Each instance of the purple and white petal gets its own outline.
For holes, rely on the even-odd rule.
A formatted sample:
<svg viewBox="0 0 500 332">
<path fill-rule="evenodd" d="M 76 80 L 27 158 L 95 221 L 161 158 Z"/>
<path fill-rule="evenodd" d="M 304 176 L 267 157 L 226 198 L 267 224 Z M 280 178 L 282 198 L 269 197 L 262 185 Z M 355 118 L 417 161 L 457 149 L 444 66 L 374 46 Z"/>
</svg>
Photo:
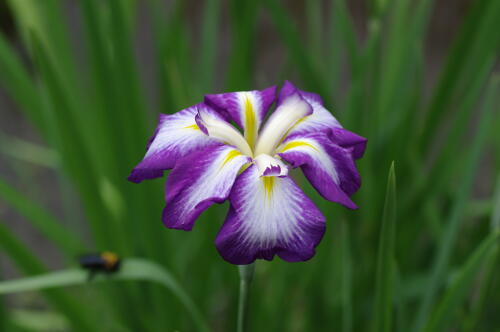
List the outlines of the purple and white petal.
<svg viewBox="0 0 500 332">
<path fill-rule="evenodd" d="M 297 92 L 309 102 L 313 102 L 318 103 L 322 106 L 324 104 L 323 100 L 318 94 L 301 90 L 296 87 L 290 81 L 286 80 L 285 81 L 280 91 L 278 98 L 278 104 L 282 103 L 283 100 L 292 94 Z"/>
<path fill-rule="evenodd" d="M 280 98 L 276 109 L 269 118 L 259 135 L 255 149 L 255 155 L 266 154 L 273 155 L 275 149 L 291 129 L 292 128 L 305 117 L 312 114 L 313 110 L 309 103 L 303 98 L 297 90 L 289 91 L 287 89 L 286 96 Z"/>
<path fill-rule="evenodd" d="M 324 103 L 320 96 L 314 93 L 304 91 L 297 89 L 290 81 L 286 81 L 281 91 L 278 99 L 278 103 L 292 93 L 296 91 L 310 104 L 313 110 L 312 114 L 299 120 L 287 133 L 287 137 L 289 137 L 322 131 L 327 133 L 333 142 L 345 148 L 351 148 L 355 159 L 359 159 L 363 156 L 367 143 L 367 139 L 351 132 L 343 128 L 336 118 L 324 107 Z"/>
<path fill-rule="evenodd" d="M 325 198 L 331 201 L 337 202 L 351 209 L 357 209 L 356 205 L 349 197 L 359 189 L 361 182 L 359 174 L 354 163 L 353 156 L 350 149 L 343 148 L 337 145 L 330 140 L 326 133 L 319 132 L 305 135 L 296 135 L 284 141 L 277 150 L 278 154 L 293 167 L 301 167 L 306 177 L 321 195 Z"/>
<path fill-rule="evenodd" d="M 284 176 L 288 175 L 288 166 L 279 159 L 265 154 L 262 154 L 254 158 L 254 162 L 257 167 L 259 171 L 260 176 Z"/>
<path fill-rule="evenodd" d="M 298 92 L 306 102 L 310 104 L 313 110 L 312 114 L 297 121 L 293 127 L 288 131 L 288 135 L 301 134 L 320 131 L 330 130 L 333 128 L 340 128 L 342 127 L 335 117 L 323 106 L 323 102 L 320 96 L 314 93 L 303 91 L 296 88 L 293 84 L 286 80 L 278 98 L 279 102 L 286 99 L 291 94 L 294 92 Z"/>
<path fill-rule="evenodd" d="M 367 143 L 367 139 L 354 133 L 343 128 L 333 128 L 329 134 L 329 138 L 335 143 L 342 147 L 351 149 L 354 159 L 360 159 L 363 155 L 365 151 Z"/>
<path fill-rule="evenodd" d="M 236 146 L 241 152 L 248 156 L 252 156 L 252 151 L 248 143 L 238 130 L 237 130 L 219 114 L 220 113 L 209 107 L 200 107 L 196 116 L 195 119 L 198 126 L 203 133 L 212 138 L 216 139 L 222 143 Z"/>
<path fill-rule="evenodd" d="M 245 164 L 251 162 L 251 158 L 242 155 L 240 151 L 230 146 L 221 144 L 195 152 L 179 160 L 170 174 L 167 181 L 165 194 L 166 206 L 163 212 L 163 221 L 166 227 L 185 230 L 191 230 L 197 217 L 212 204 L 224 202 L 227 198 L 240 169 Z"/>
<path fill-rule="evenodd" d="M 220 142 L 204 134 L 196 123 L 195 118 L 199 108 L 205 108 L 205 104 L 198 104 L 171 115 L 167 115 L 161 114 L 158 126 L 152 138 L 150 139 L 144 159 L 135 167 L 128 178 L 130 181 L 138 183 L 146 179 L 150 179 L 162 176 L 164 170 L 173 168 L 177 160 L 193 152 L 208 146 L 218 145 Z"/>
<path fill-rule="evenodd" d="M 274 86 L 263 90 L 259 90 L 235 92 L 209 95 L 205 96 L 205 102 L 228 116 L 228 118 L 236 122 L 240 127 L 244 129 L 244 135 L 250 146 L 253 147 L 261 124 L 271 106 L 275 100 L 276 96 L 276 87 Z"/>
<path fill-rule="evenodd" d="M 306 261 L 314 256 L 316 247 L 320 241 L 325 231 L 325 218 L 314 204 L 302 191 L 290 177 L 261 177 L 256 166 L 252 165 L 238 177 L 230 194 L 231 209 L 215 241 L 218 251 L 225 260 L 233 264 L 248 264 L 257 259 L 273 260 L 274 254 L 289 262 Z"/>
</svg>

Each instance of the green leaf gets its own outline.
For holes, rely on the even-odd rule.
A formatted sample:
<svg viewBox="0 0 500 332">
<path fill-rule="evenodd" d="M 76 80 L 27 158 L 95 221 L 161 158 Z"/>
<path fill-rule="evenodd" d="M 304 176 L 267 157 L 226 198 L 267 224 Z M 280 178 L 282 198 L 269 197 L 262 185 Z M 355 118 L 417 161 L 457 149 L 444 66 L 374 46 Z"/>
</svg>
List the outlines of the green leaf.
<svg viewBox="0 0 500 332">
<path fill-rule="evenodd" d="M 31 200 L 16 190 L 9 184 L 0 177 L 0 197 L 4 200 L 19 213 L 25 217 L 33 226 L 61 249 L 63 253 L 70 257 L 83 252 L 86 247 L 81 239 L 74 233 L 64 227 L 63 223 L 37 203 Z"/>
<path fill-rule="evenodd" d="M 85 24 L 83 25 L 86 39 L 86 50 L 88 54 L 90 70 L 87 77 L 91 82 L 88 90 L 93 95 L 94 112 L 87 112 L 93 117 L 94 137 L 98 145 L 94 147 L 101 166 L 106 175 L 114 181 L 119 182 L 116 178 L 119 172 L 116 172 L 127 162 L 129 153 L 129 144 L 123 144 L 126 140 L 125 134 L 120 128 L 119 124 L 122 118 L 117 109 L 123 111 L 118 100 L 120 96 L 120 91 L 115 83 L 109 44 L 106 39 L 109 34 L 104 27 L 103 12 L 92 0 L 83 0 L 79 3 Z"/>
<path fill-rule="evenodd" d="M 394 166 L 394 162 L 392 162 L 389 172 L 382 224 L 379 239 L 379 244 L 377 265 L 373 321 L 372 330 L 375 332 L 386 332 L 391 331 L 392 321 L 393 302 L 394 280 L 395 267 L 394 264 L 394 251 L 396 220 L 396 179 Z"/>
<path fill-rule="evenodd" d="M 56 151 L 48 147 L 15 137 L 6 135 L 0 132 L 0 152 L 10 157 L 40 166 L 49 168 L 56 169 L 59 163 L 59 157 Z"/>
<path fill-rule="evenodd" d="M 340 49 L 341 49 L 344 43 L 347 51 L 348 59 L 351 68 L 350 70 L 351 74 L 357 73 L 357 64 L 359 53 L 359 43 L 351 16 L 344 0 L 332 0 L 331 5 L 333 12 L 331 25 L 333 31 L 331 35 L 333 36 L 338 33 L 341 38 L 338 40 L 334 40 L 331 46 L 333 55 L 334 54 Z"/>
<path fill-rule="evenodd" d="M 325 78 L 320 70 L 315 64 L 311 55 L 301 41 L 299 32 L 293 20 L 279 2 L 278 0 L 270 0 L 268 1 L 264 1 L 266 7 L 278 32 L 289 50 L 290 55 L 301 75 L 303 81 L 306 85 L 306 88 L 319 94 L 326 99 L 330 97 L 330 95 L 327 90 L 327 86 Z M 325 103 L 329 104 L 327 99 Z"/>
<path fill-rule="evenodd" d="M 138 137 L 147 137 L 146 122 L 145 103 L 137 69 L 137 64 L 132 46 L 132 34 L 128 25 L 125 11 L 126 7 L 126 3 L 122 1 L 113 1 L 105 3 L 109 5 L 111 42 L 114 47 L 114 62 L 116 78 L 115 82 L 120 92 L 127 91 L 127 94 L 120 94 L 123 110 L 122 117 L 126 124 L 134 123 L 134 136 L 128 143 L 135 147 L 134 151 L 142 153 L 144 145 L 134 139 Z"/>
<path fill-rule="evenodd" d="M 54 65 L 43 48 L 37 36 L 33 34 L 32 38 L 33 44 L 33 52 L 37 61 L 37 67 L 45 84 L 43 87 L 50 98 L 49 111 L 53 112 L 54 128 L 57 132 L 57 139 L 63 163 L 82 196 L 92 228 L 94 237 L 98 246 L 103 248 L 109 247 L 110 239 L 114 240 L 116 237 L 110 237 L 109 222 L 103 223 L 102 220 L 113 220 L 104 206 L 100 198 L 96 193 L 96 188 L 99 188 L 99 177 L 96 171 L 94 162 L 91 158 L 84 144 L 82 135 L 75 118 L 72 113 L 67 111 L 73 107 L 69 97 L 65 92 L 64 84 L 58 73 Z"/>
<path fill-rule="evenodd" d="M 0 34 L 0 73 L 0 83 L 14 100 L 22 111 L 38 129 L 43 134 L 45 134 L 46 126 L 45 122 L 40 111 L 40 101 L 38 93 L 30 76 L 5 38 L 3 34 Z"/>
<path fill-rule="evenodd" d="M 28 247 L 27 247 L 13 235 L 1 220 L 0 222 L 0 246 L 5 252 L 22 271 L 27 274 L 38 274 L 46 272 L 47 270 L 43 263 L 34 255 Z M 94 326 L 89 320 L 88 312 L 84 305 L 75 299 L 62 292 L 55 290 L 44 291 L 44 294 L 51 304 L 52 304 L 71 321 L 74 330 L 84 332 L 94 330 Z"/>
<path fill-rule="evenodd" d="M 181 42 L 186 34 L 184 22 L 184 12 L 187 2 L 180 0 L 173 1 L 170 5 L 169 15 L 164 15 L 164 2 L 159 0 L 149 1 L 150 12 L 152 17 L 152 23 L 155 40 L 155 58 L 157 65 L 157 77 L 159 88 L 160 111 L 168 114 L 187 105 L 186 88 L 186 84 L 172 84 L 172 71 L 178 72 L 180 69 L 173 65 L 181 52 Z M 192 58 L 188 57 L 187 61 L 191 62 Z M 171 46 L 176 44 L 176 48 Z"/>
<path fill-rule="evenodd" d="M 12 324 L 27 330 L 34 331 L 69 331 L 69 325 L 66 318 L 57 313 L 51 311 L 29 310 L 24 310 L 15 310 L 11 311 L 11 316 Z"/>
<path fill-rule="evenodd" d="M 480 67 L 476 68 L 476 74 L 469 83 L 470 87 L 463 95 L 460 103 L 455 110 L 455 115 L 447 120 L 450 125 L 450 129 L 441 131 L 434 133 L 434 141 L 439 142 L 444 142 L 444 144 L 437 143 L 433 148 L 438 151 L 437 155 L 432 162 L 432 166 L 429 172 L 425 173 L 417 174 L 414 181 L 415 184 L 411 196 L 406 198 L 402 206 L 406 208 L 409 203 L 422 205 L 423 204 L 427 205 L 433 201 L 431 198 L 433 194 L 441 193 L 450 180 L 450 175 L 454 175 L 453 170 L 461 167 L 463 163 L 457 163 L 450 165 L 449 161 L 456 156 L 463 147 L 463 136 L 467 137 L 467 127 L 473 120 L 476 115 L 474 111 L 480 98 L 488 84 L 488 78 L 494 65 L 494 58 L 492 57 L 482 63 Z M 416 197 L 425 198 L 425 202 L 414 202 Z M 430 159 L 431 155 L 426 158 Z"/>
<path fill-rule="evenodd" d="M 9 322 L 7 321 L 9 320 L 8 316 L 4 299 L 4 297 L 0 296 L 0 331 L 6 331 Z M 1 263 L 2 263 L 2 259 L 0 256 L 0 278 L 3 278 L 2 274 L 3 274 Z"/>
<path fill-rule="evenodd" d="M 494 251 L 487 259 L 481 272 L 482 278 L 476 290 L 477 294 L 477 299 L 471 306 L 469 317 L 465 321 L 463 331 L 469 332 L 473 332 L 480 328 L 479 325 L 481 316 L 487 306 L 487 301 L 492 291 L 496 275 L 496 269 L 498 265 L 500 256 L 500 246 L 497 242 L 494 246 Z M 492 233 L 500 233 L 500 172 L 497 177 L 493 200 L 493 210 L 491 214 L 490 228 Z"/>
<path fill-rule="evenodd" d="M 480 268 L 487 258 L 490 257 L 495 245 L 497 245 L 500 237 L 500 232 L 496 231 L 486 238 L 472 254 L 458 273 L 450 287 L 445 293 L 434 314 L 425 329 L 425 332 L 437 332 L 446 330 L 446 327 L 452 322 L 451 317 L 454 312 L 462 303 L 467 294 L 471 291 L 474 278 L 481 269 Z"/>
<path fill-rule="evenodd" d="M 345 103 L 344 97 L 340 96 L 340 89 L 343 84 L 341 76 L 345 66 L 344 62 L 347 61 L 349 65 L 351 75 L 353 75 L 358 71 L 359 44 L 353 24 L 348 10 L 344 0 L 331 0 L 331 10 L 330 37 L 330 45 L 327 60 L 330 85 L 333 99 L 336 103 L 336 106 L 339 110 L 341 106 L 340 102 Z M 343 56 L 345 54 L 345 60 Z"/>
<path fill-rule="evenodd" d="M 220 6 L 220 0 L 206 0 L 204 14 L 202 31 L 201 54 L 204 54 L 201 58 L 199 71 L 200 75 L 200 88 L 202 93 L 205 93 L 215 86 L 215 79 L 216 57 L 219 46 L 218 30 L 219 26 Z"/>
<path fill-rule="evenodd" d="M 352 296 L 352 263 L 350 243 L 349 221 L 342 220 L 341 225 L 341 257 L 342 261 L 341 280 L 342 321 L 342 332 L 348 332 L 352 331 L 352 317 L 353 313 Z"/>
<path fill-rule="evenodd" d="M 316 55 L 315 60 L 317 62 L 323 62 L 324 60 L 323 38 L 322 31 L 322 11 L 323 1 L 319 0 L 310 0 L 305 3 L 305 6 L 307 21 L 308 45 L 307 46 L 311 53 Z"/>
<path fill-rule="evenodd" d="M 255 59 L 257 53 L 256 36 L 256 15 L 259 1 L 247 0 L 230 0 L 229 5 L 231 20 L 231 56 L 229 60 L 229 65 L 228 69 L 226 86 L 228 90 L 248 90 L 252 89 L 252 73 L 254 69 Z"/>
<path fill-rule="evenodd" d="M 436 294 L 443 284 L 448 266 L 456 239 L 463 217 L 471 191 L 480 158 L 492 120 L 493 112 L 495 108 L 494 98 L 498 92 L 498 79 L 493 79 L 486 94 L 481 116 L 470 151 L 465 162 L 465 167 L 464 176 L 461 184 L 458 190 L 443 233 L 443 237 L 440 241 L 438 251 L 433 263 L 431 274 L 426 292 L 422 296 L 422 301 L 418 310 L 414 326 L 414 331 L 420 331 L 427 320 L 433 306 Z"/>
<path fill-rule="evenodd" d="M 500 37 L 495 31 L 500 13 L 500 2 L 493 0 L 480 0 L 474 2 L 471 6 L 465 22 L 454 43 L 449 55 L 437 87 L 434 91 L 431 102 L 427 111 L 424 115 L 423 120 L 422 130 L 419 134 L 422 142 L 421 149 L 427 149 L 433 137 L 432 133 L 441 125 L 447 121 L 447 117 L 453 109 L 451 104 L 458 91 L 459 84 L 467 84 L 471 79 L 471 75 L 476 75 L 475 71 L 493 54 L 496 54 Z"/>
<path fill-rule="evenodd" d="M 0 294 L 6 294 L 29 291 L 41 290 L 59 287 L 63 287 L 79 285 L 91 285 L 97 282 L 127 280 L 146 281 L 158 283 L 166 288 L 176 296 L 186 308 L 197 327 L 201 331 L 209 331 L 208 326 L 195 304 L 168 270 L 161 266 L 153 262 L 144 259 L 134 258 L 130 258 L 123 261 L 119 272 L 108 275 L 96 275 L 90 283 L 88 279 L 88 271 L 80 269 L 70 269 L 54 272 L 47 273 L 42 275 L 14 280 L 0 282 Z"/>
</svg>

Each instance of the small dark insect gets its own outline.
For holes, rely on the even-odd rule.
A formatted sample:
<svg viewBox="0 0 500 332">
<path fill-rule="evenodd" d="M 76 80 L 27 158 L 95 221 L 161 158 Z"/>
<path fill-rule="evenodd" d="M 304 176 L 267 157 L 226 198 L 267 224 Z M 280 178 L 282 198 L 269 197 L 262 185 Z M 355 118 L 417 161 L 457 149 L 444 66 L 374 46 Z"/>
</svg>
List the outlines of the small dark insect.
<svg viewBox="0 0 500 332">
<path fill-rule="evenodd" d="M 120 268 L 121 261 L 117 254 L 110 252 L 103 252 L 99 254 L 88 254 L 80 257 L 79 261 L 82 268 L 89 270 L 89 275 L 88 280 L 91 281 L 94 276 L 99 272 L 108 273 L 112 273 L 117 272 Z"/>
</svg>

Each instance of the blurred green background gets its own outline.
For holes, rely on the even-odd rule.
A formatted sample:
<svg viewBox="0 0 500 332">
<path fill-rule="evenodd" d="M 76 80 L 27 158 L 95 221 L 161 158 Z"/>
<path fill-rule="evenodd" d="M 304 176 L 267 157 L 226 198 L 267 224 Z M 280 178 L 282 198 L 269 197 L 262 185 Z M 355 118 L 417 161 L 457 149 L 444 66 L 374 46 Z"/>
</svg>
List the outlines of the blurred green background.
<svg viewBox="0 0 500 332">
<path fill-rule="evenodd" d="M 130 170 L 142 157 L 159 113 L 172 113 L 203 100 L 203 94 L 264 88 L 289 79 L 302 89 L 322 94 L 327 106 L 346 128 L 369 138 L 366 156 L 358 162 L 364 184 L 354 198 L 360 209 L 353 212 L 321 199 L 305 180 L 300 182 L 328 218 L 327 232 L 312 261 L 291 264 L 278 260 L 258 263 L 251 293 L 249 331 L 500 331 L 499 233 L 500 229 L 500 85 L 498 73 L 500 1 L 365 0 L 297 1 L 259 0 L 147 1 L 121 0 L 0 0 L 0 295 L 0 318 L 0 331 L 234 331 L 238 284 L 237 268 L 220 259 L 213 242 L 227 210 L 227 203 L 205 211 L 192 232 L 168 230 L 161 223 L 164 179 L 134 185 L 125 180 Z M 78 254 L 112 249 L 126 259 L 123 272 L 88 285 L 76 269 Z M 20 284 L 4 280 L 39 275 L 58 269 L 70 269 L 67 274 Z M 62 284 L 72 279 L 77 285 L 40 290 L 44 282 Z"/>
</svg>

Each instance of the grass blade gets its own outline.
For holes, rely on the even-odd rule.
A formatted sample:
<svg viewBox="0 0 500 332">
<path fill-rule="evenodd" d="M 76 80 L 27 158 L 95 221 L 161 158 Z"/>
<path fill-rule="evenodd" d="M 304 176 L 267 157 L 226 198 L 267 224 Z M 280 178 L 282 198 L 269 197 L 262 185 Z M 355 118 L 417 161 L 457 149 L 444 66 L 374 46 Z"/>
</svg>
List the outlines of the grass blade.
<svg viewBox="0 0 500 332">
<path fill-rule="evenodd" d="M 479 327 L 478 326 L 481 316 L 485 308 L 488 297 L 493 286 L 493 281 L 496 274 L 495 269 L 498 265 L 498 260 L 500 256 L 500 245 L 496 242 L 493 254 L 489 256 L 484 266 L 482 275 L 483 275 L 481 282 L 478 287 L 477 293 L 478 293 L 477 299 L 471 307 L 470 314 L 464 325 L 463 331 L 470 332 L 476 331 Z M 500 175 L 498 173 L 493 201 L 493 209 L 491 216 L 490 228 L 493 233 L 500 233 Z"/>
<path fill-rule="evenodd" d="M 0 132 L 0 152 L 10 157 L 39 166 L 56 169 L 59 164 L 59 157 L 56 151 L 48 147 L 12 136 L 6 135 Z"/>
<path fill-rule="evenodd" d="M 102 220 L 113 220 L 101 199 L 96 193 L 96 188 L 100 188 L 99 176 L 84 144 L 83 139 L 75 119 L 69 110 L 73 106 L 68 98 L 63 87 L 63 83 L 49 58 L 39 42 L 37 37 L 33 34 L 33 51 L 37 60 L 37 66 L 43 79 L 47 93 L 51 103 L 50 111 L 54 113 L 53 116 L 57 133 L 60 152 L 63 162 L 82 197 L 92 227 L 94 238 L 98 246 L 103 249 L 111 246 L 110 239 L 121 239 L 115 236 L 110 236 L 109 222 L 103 223 Z"/>
<path fill-rule="evenodd" d="M 232 55 L 229 61 L 229 69 L 228 69 L 226 86 L 228 90 L 248 90 L 252 89 L 252 81 L 255 57 L 255 52 L 256 48 L 255 43 L 256 38 L 255 19 L 257 11 L 258 1 L 244 0 L 230 0 L 231 26 L 231 31 Z"/>
<path fill-rule="evenodd" d="M 5 252 L 22 271 L 27 274 L 38 274 L 46 272 L 47 270 L 43 263 L 21 242 L 17 239 L 15 235 L 10 232 L 3 222 L 0 222 L 0 248 L 4 248 Z M 74 330 L 83 332 L 96 330 L 94 325 L 89 322 L 87 312 L 84 306 L 74 299 L 59 291 L 45 291 L 44 294 L 51 304 L 62 313 L 71 321 Z"/>
<path fill-rule="evenodd" d="M 8 320 L 8 315 L 5 304 L 4 297 L 0 296 L 0 331 L 7 331 Z M 2 278 L 2 272 L 1 264 L 0 267 L 0 278 Z M 0 265 L 2 262 L 2 259 L 0 258 Z"/>
<path fill-rule="evenodd" d="M 392 322 L 394 275 L 395 271 L 394 260 L 394 249 L 396 221 L 396 179 L 394 166 L 394 162 L 392 162 L 389 172 L 386 195 L 383 217 L 379 240 L 378 258 L 376 280 L 374 311 L 372 331 L 377 332 L 386 332 L 391 331 Z"/>
<path fill-rule="evenodd" d="M 315 62 L 320 63 L 324 61 L 324 56 L 322 44 L 323 44 L 322 27 L 322 11 L 323 1 L 319 0 L 310 0 L 305 3 L 305 8 L 307 20 L 308 45 L 311 53 L 316 55 Z"/>
<path fill-rule="evenodd" d="M 348 332 L 352 331 L 352 324 L 353 326 L 352 317 L 353 313 L 352 312 L 352 264 L 351 260 L 350 237 L 349 224 L 347 220 L 343 220 L 341 224 L 341 246 L 342 268 L 341 283 L 342 285 L 341 290 L 342 312 L 342 332 Z"/>
<path fill-rule="evenodd" d="M 5 38 L 3 34 L 0 34 L 0 83 L 14 100 L 19 107 L 43 135 L 45 132 L 45 122 L 40 111 L 40 103 L 37 90 L 30 76 L 17 57 Z"/>
<path fill-rule="evenodd" d="M 418 173 L 414 181 L 414 189 L 411 193 L 411 197 L 406 197 L 402 206 L 406 210 L 409 204 L 428 204 L 433 201 L 428 196 L 432 194 L 442 192 L 446 184 L 449 183 L 449 176 L 453 173 L 452 166 L 461 167 L 461 162 L 451 166 L 449 161 L 456 156 L 463 147 L 461 136 L 467 131 L 467 125 L 472 121 L 475 115 L 473 111 L 484 90 L 484 87 L 488 85 L 488 77 L 494 64 L 494 59 L 492 57 L 480 65 L 476 70 L 476 75 L 469 83 L 469 90 L 462 95 L 462 100 L 456 109 L 456 115 L 447 120 L 454 125 L 448 130 L 444 130 L 445 136 L 442 132 L 433 134 L 434 141 L 439 142 L 447 142 L 440 147 L 438 155 L 433 161 L 433 165 L 427 174 Z M 425 197 L 426 202 L 416 202 L 414 198 Z M 447 137 L 444 140 L 443 136 Z"/>
<path fill-rule="evenodd" d="M 341 44 L 345 43 L 350 66 L 351 75 L 357 72 L 357 64 L 359 53 L 359 43 L 353 23 L 350 14 L 346 5 L 345 0 L 332 0 L 331 4 L 333 12 L 332 17 L 332 30 L 339 32 L 331 35 L 334 35 L 338 33 L 341 37 L 342 41 L 332 43 L 332 49 L 341 48 Z M 339 52 L 336 50 L 331 52 L 334 53 Z"/>
<path fill-rule="evenodd" d="M 264 2 L 275 26 L 289 50 L 293 61 L 294 61 L 302 77 L 303 81 L 306 85 L 306 89 L 314 91 L 324 97 L 326 104 L 330 104 L 328 98 L 330 95 L 327 90 L 328 84 L 315 64 L 312 58 L 299 37 L 300 35 L 292 19 L 277 0 L 270 0 Z"/>
<path fill-rule="evenodd" d="M 497 18 L 500 13 L 500 2 L 493 0 L 481 0 L 473 3 L 462 29 L 449 54 L 445 68 L 441 75 L 438 85 L 435 91 L 428 109 L 423 118 L 421 136 L 422 141 L 421 148 L 426 149 L 431 143 L 432 133 L 446 120 L 446 116 L 453 108 L 450 106 L 460 84 L 464 84 L 469 81 L 471 77 L 464 77 L 468 70 L 475 70 L 490 56 L 497 51 L 500 36 L 494 32 L 497 24 Z M 483 51 L 477 52 L 478 49 L 482 49 L 486 47 Z"/>
<path fill-rule="evenodd" d="M 0 294 L 8 294 L 27 291 L 42 290 L 51 288 L 93 284 L 97 282 L 125 280 L 139 280 L 159 283 L 170 291 L 181 301 L 188 311 L 200 331 L 209 331 L 208 326 L 195 304 L 172 275 L 169 271 L 157 264 L 147 260 L 135 258 L 130 258 L 123 261 L 121 269 L 118 273 L 111 275 L 97 275 L 89 284 L 88 277 L 88 271 L 80 269 L 70 269 L 47 273 L 42 275 L 14 280 L 0 282 Z"/>
<path fill-rule="evenodd" d="M 19 327 L 21 331 L 66 331 L 70 330 L 69 323 L 68 325 L 67 319 L 59 314 L 51 311 L 27 310 L 20 309 L 18 310 L 12 310 L 10 314 L 11 314 L 12 325 Z"/>
<path fill-rule="evenodd" d="M 482 264 L 491 254 L 500 237 L 500 232 L 496 231 L 483 241 L 466 262 L 450 287 L 444 295 L 435 313 L 429 322 L 425 332 L 436 332 L 446 330 L 446 324 L 451 322 L 450 316 L 458 307 L 471 289 L 471 285 Z"/>
<path fill-rule="evenodd" d="M 1 178 L 0 179 L 0 197 L 19 213 L 25 217 L 35 228 L 43 234 L 61 249 L 67 256 L 72 257 L 76 254 L 84 252 L 86 247 L 82 240 L 74 233 L 64 227 L 63 223 L 37 203 L 24 196 Z"/>
<path fill-rule="evenodd" d="M 434 261 L 430 278 L 427 290 L 423 295 L 414 326 L 414 331 L 420 331 L 427 320 L 432 308 L 436 294 L 442 285 L 459 229 L 461 224 L 468 199 L 470 195 L 480 157 L 492 120 L 493 112 L 495 108 L 494 98 L 498 92 L 498 80 L 494 78 L 487 92 L 480 120 L 473 143 L 465 164 L 464 178 L 458 191 L 452 208 L 446 224 L 438 252 Z"/>
<path fill-rule="evenodd" d="M 200 89 L 202 92 L 209 91 L 211 87 L 215 86 L 215 79 L 214 75 L 216 66 L 216 55 L 218 48 L 218 25 L 220 13 L 220 0 L 206 0 L 203 23 L 202 32 L 201 52 L 202 56 L 199 70 L 200 76 Z"/>
</svg>

